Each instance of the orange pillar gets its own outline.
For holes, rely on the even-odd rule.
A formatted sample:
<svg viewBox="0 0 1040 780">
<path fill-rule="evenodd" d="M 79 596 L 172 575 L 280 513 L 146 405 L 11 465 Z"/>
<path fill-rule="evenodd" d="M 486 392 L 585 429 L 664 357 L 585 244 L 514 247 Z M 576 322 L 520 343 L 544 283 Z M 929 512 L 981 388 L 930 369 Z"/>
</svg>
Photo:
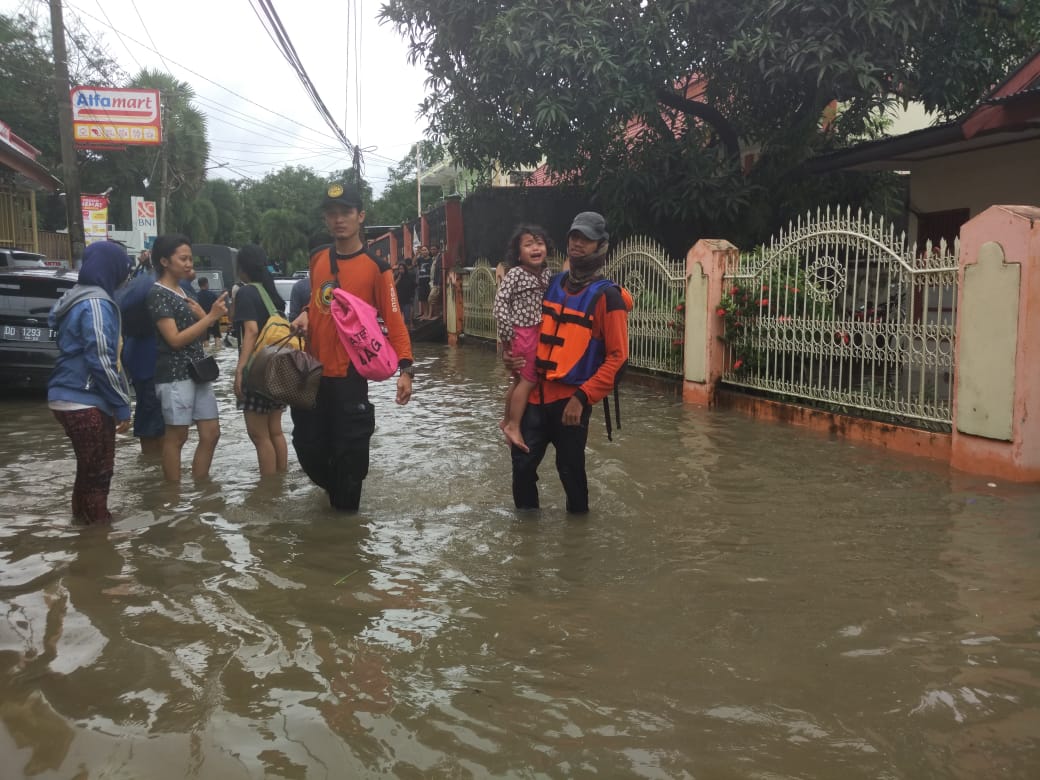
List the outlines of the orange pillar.
<svg viewBox="0 0 1040 780">
<path fill-rule="evenodd" d="M 413 257 L 413 239 L 411 227 L 408 223 L 402 225 L 402 242 L 403 244 L 402 249 L 403 257 Z"/>
<path fill-rule="evenodd" d="M 960 269 L 958 275 L 957 332 L 955 350 L 956 382 L 953 399 L 952 466 L 961 470 L 990 475 L 1013 481 L 1040 481 L 1040 339 L 1036 338 L 1040 330 L 1040 208 L 1024 206 L 992 206 L 965 224 L 961 230 Z"/>
<path fill-rule="evenodd" d="M 722 297 L 725 273 L 728 265 L 735 267 L 739 252 L 733 244 L 723 239 L 701 239 L 689 250 L 686 261 L 687 279 L 683 398 L 684 402 L 706 407 L 714 405 L 716 390 L 724 369 L 723 363 L 724 355 L 721 338 L 723 334 L 723 319 L 716 313 Z"/>
</svg>

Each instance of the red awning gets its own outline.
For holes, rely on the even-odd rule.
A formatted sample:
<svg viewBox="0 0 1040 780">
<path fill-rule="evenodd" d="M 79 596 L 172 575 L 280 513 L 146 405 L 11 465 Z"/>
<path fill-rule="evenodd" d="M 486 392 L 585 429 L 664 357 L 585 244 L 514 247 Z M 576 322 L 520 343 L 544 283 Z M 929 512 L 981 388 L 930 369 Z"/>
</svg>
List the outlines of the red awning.
<svg viewBox="0 0 1040 780">
<path fill-rule="evenodd" d="M 53 176 L 46 168 L 25 155 L 0 138 L 0 165 L 13 170 L 52 193 L 61 190 L 63 186 L 61 181 Z"/>
</svg>

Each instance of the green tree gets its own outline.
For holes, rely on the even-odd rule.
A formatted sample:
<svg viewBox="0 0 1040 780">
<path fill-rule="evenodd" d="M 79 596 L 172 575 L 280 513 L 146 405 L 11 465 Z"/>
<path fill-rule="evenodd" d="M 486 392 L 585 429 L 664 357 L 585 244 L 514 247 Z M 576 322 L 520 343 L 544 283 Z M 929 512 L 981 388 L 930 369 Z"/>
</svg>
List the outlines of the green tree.
<svg viewBox="0 0 1040 780">
<path fill-rule="evenodd" d="M 417 168 L 416 153 L 421 148 L 423 166 L 428 167 L 441 162 L 445 156 L 444 147 L 432 141 L 426 140 L 412 146 L 406 156 L 395 166 L 388 170 L 388 184 L 380 196 L 367 209 L 366 220 L 369 224 L 390 225 L 399 225 L 417 216 L 417 207 L 416 174 Z M 437 186 L 423 186 L 422 191 L 422 203 L 431 204 L 443 197 L 442 187 Z"/>
<path fill-rule="evenodd" d="M 60 138 L 49 21 L 44 25 L 32 15 L 22 14 L 11 16 L 0 14 L 0 118 L 9 124 L 14 132 L 40 150 L 39 162 L 61 178 Z M 124 80 L 126 76 L 106 51 L 73 20 L 67 20 L 66 28 L 69 72 L 72 85 L 91 84 L 111 86 Z M 58 202 L 49 202 L 42 194 L 38 199 L 41 227 L 45 229 L 64 228 L 66 220 L 64 208 Z M 86 160 L 86 153 L 79 153 L 80 161 Z"/>
<path fill-rule="evenodd" d="M 272 208 L 263 212 L 260 218 L 260 242 L 265 249 L 269 258 L 290 265 L 295 265 L 306 250 L 307 236 L 299 230 L 299 215 L 289 208 Z"/>
<path fill-rule="evenodd" d="M 386 0 L 381 14 L 408 37 L 412 57 L 426 65 L 430 93 L 420 108 L 455 159 L 478 171 L 495 159 L 508 166 L 546 162 L 551 170 L 586 185 L 618 226 L 677 226 L 689 233 L 775 222 L 785 204 L 798 205 L 786 192 L 805 193 L 818 184 L 799 175 L 799 165 L 822 147 L 843 145 L 866 136 L 883 108 L 917 98 L 944 116 L 957 115 L 1034 48 L 1040 36 L 1040 3 L 1011 0 L 698 0 L 564 0 L 550 4 L 534 0 Z M 874 179 L 835 177 L 850 194 L 871 194 Z M 834 100 L 842 107 L 837 119 L 821 133 L 821 114 Z M 745 174 L 742 157 L 747 150 L 759 152 L 755 168 Z"/>
<path fill-rule="evenodd" d="M 203 189 L 203 195 L 214 207 L 216 215 L 216 225 L 213 236 L 212 242 L 229 246 L 238 246 L 247 241 L 241 241 L 242 219 L 243 213 L 241 193 L 231 183 L 220 179 L 212 179 L 205 182 Z"/>
</svg>

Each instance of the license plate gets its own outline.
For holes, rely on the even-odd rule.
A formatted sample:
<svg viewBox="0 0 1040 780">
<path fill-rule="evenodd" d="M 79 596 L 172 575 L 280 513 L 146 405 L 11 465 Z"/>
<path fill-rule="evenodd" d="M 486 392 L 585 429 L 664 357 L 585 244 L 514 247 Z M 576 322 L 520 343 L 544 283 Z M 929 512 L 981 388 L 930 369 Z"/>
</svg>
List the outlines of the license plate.
<svg viewBox="0 0 1040 780">
<path fill-rule="evenodd" d="M 48 327 L 3 325 L 0 334 L 3 340 L 10 341 L 27 341 L 31 342 L 48 341 L 54 341 L 57 333 Z"/>
</svg>

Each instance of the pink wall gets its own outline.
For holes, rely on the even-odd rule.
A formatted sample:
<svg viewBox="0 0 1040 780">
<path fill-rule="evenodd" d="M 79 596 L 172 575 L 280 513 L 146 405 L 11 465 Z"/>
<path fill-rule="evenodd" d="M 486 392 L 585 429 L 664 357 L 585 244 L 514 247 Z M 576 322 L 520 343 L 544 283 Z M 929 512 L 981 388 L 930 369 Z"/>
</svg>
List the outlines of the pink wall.
<svg viewBox="0 0 1040 780">
<path fill-rule="evenodd" d="M 992 206 L 965 224 L 961 231 L 961 262 L 958 309 L 962 311 L 965 269 L 977 263 L 980 251 L 987 242 L 996 242 L 1003 251 L 1004 263 L 1019 265 L 1020 278 L 1017 347 L 1014 357 L 1014 395 L 1012 403 L 1012 431 L 1011 442 L 963 433 L 958 428 L 956 395 L 951 463 L 956 468 L 1017 481 L 1040 481 L 1040 208 L 1024 206 Z M 964 331 L 973 324 L 958 315 L 957 338 L 959 346 Z M 958 372 L 972 369 L 955 358 L 955 365 Z M 992 307 L 1006 305 L 1004 301 L 994 300 Z"/>
</svg>

